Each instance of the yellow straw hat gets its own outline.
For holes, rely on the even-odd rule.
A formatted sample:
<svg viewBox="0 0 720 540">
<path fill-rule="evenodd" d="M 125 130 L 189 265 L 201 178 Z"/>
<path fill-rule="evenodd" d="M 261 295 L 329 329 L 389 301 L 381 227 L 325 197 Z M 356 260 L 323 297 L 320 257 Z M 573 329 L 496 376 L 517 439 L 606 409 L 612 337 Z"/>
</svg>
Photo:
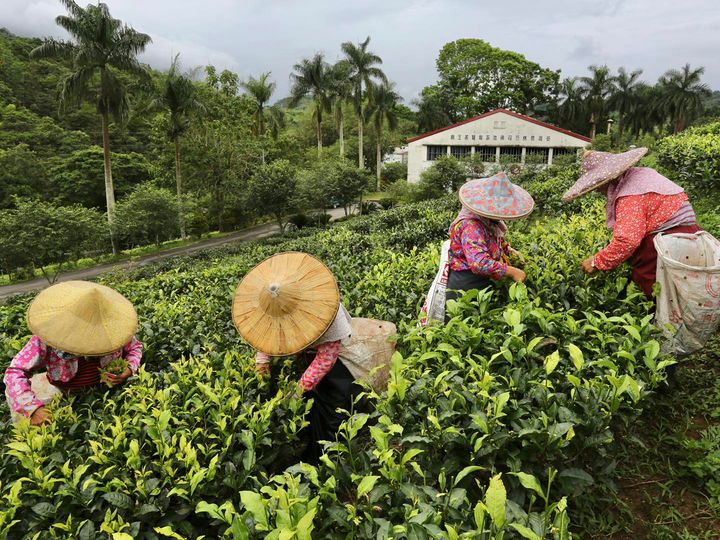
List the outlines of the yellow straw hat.
<svg viewBox="0 0 720 540">
<path fill-rule="evenodd" d="M 91 282 L 81 281 L 68 281 L 51 286 L 38 294 L 29 307 L 27 313 L 27 321 L 29 329 L 49 346 L 78 356 L 101 356 L 116 351 L 129 342 L 137 330 L 137 315 L 132 303 L 119 293 L 108 287 Z"/>
<path fill-rule="evenodd" d="M 236 327 L 244 339 L 255 349 L 273 356 L 291 355 L 303 350 L 319 339 L 332 323 L 338 312 L 340 300 L 337 284 L 331 271 L 320 261 L 309 254 L 297 252 L 288 252 L 275 255 L 261 262 L 242 279 L 235 294 L 232 307 L 232 315 Z"/>
</svg>

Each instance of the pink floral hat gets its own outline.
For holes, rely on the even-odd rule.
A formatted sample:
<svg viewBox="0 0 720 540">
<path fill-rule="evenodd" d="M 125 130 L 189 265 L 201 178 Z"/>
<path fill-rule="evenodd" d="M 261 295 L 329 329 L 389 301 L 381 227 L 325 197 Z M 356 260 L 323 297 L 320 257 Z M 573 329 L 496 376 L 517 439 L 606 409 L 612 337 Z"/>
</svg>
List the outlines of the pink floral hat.
<svg viewBox="0 0 720 540">
<path fill-rule="evenodd" d="M 477 179 L 469 181 L 460 188 L 459 197 L 463 205 L 477 215 L 492 219 L 509 220 L 522 218 L 530 214 L 534 207 L 534 201 L 530 194 L 520 187 L 512 183 L 504 172 L 500 172 L 489 178 Z"/>
<path fill-rule="evenodd" d="M 583 156 L 581 164 L 581 176 L 569 190 L 563 195 L 562 200 L 568 202 L 598 188 L 620 176 L 639 161 L 649 151 L 644 146 L 622 153 L 616 154 L 598 151 L 588 151 Z"/>
</svg>

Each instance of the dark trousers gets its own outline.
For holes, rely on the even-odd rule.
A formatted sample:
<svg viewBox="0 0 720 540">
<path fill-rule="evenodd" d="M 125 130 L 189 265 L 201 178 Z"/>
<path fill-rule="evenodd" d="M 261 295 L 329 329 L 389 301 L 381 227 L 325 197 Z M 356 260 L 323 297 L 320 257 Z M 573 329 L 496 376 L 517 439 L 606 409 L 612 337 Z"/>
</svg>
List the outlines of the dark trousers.
<svg viewBox="0 0 720 540">
<path fill-rule="evenodd" d="M 455 271 L 451 269 L 449 272 L 446 293 L 446 302 L 449 300 L 454 300 L 461 296 L 464 292 L 475 289 L 480 290 L 484 289 L 492 285 L 492 279 L 486 276 L 482 276 L 475 274 L 469 270 L 461 271 Z M 450 318 L 446 309 L 445 322 L 447 323 Z"/>
<path fill-rule="evenodd" d="M 341 423 L 347 419 L 347 414 L 339 412 L 336 409 L 352 410 L 354 401 L 358 394 L 362 392 L 362 388 L 354 383 L 355 379 L 339 358 L 330 371 L 311 392 L 306 392 L 305 396 L 313 399 L 313 405 L 309 414 L 309 425 L 307 429 L 308 445 L 302 456 L 302 461 L 311 464 L 317 464 L 322 453 L 321 440 L 334 441 Z"/>
</svg>

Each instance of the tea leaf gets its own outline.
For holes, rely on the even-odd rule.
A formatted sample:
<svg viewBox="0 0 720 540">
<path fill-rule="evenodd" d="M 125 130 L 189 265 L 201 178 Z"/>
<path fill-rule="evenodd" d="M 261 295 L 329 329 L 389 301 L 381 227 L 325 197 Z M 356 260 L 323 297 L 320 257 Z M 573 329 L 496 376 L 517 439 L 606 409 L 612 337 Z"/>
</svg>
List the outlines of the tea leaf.
<svg viewBox="0 0 720 540">
<path fill-rule="evenodd" d="M 506 515 L 506 490 L 499 474 L 490 479 L 490 483 L 485 495 L 485 505 L 494 525 L 499 529 L 504 526 Z"/>
</svg>

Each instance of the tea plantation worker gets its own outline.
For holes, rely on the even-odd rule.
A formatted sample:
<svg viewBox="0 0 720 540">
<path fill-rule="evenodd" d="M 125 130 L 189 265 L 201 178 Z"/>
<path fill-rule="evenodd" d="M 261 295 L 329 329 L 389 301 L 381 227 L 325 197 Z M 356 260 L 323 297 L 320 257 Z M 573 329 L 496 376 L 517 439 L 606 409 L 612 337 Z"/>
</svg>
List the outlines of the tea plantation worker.
<svg viewBox="0 0 720 540">
<path fill-rule="evenodd" d="M 242 337 L 256 350 L 256 370 L 265 375 L 270 375 L 270 357 L 296 355 L 306 368 L 297 384 L 296 395 L 314 399 L 309 416 L 309 443 L 301 458 L 308 463 L 316 463 L 322 453 L 321 440 L 334 440 L 340 425 L 347 417 L 337 409 L 349 411 L 358 408 L 356 401 L 363 388 L 354 382 L 363 377 L 373 384 L 373 379 L 380 370 L 372 369 L 378 365 L 388 365 L 395 346 L 387 342 L 387 337 L 396 331 L 392 323 L 367 319 L 352 319 L 340 300 L 339 290 L 333 274 L 321 261 L 305 253 L 289 252 L 275 255 L 260 263 L 243 278 L 237 289 L 232 308 L 233 320 Z"/>
<path fill-rule="evenodd" d="M 464 291 L 487 288 L 495 280 L 499 280 L 506 276 L 517 282 L 523 282 L 526 277 L 525 271 L 509 264 L 509 255 L 515 255 L 522 258 L 504 239 L 507 228 L 504 220 L 517 220 L 530 214 L 534 206 L 534 201 L 530 194 L 520 187 L 512 183 L 504 172 L 500 172 L 492 177 L 468 181 L 459 189 L 459 197 L 462 204 L 462 209 L 450 226 L 449 273 L 447 287 L 446 300 L 457 298 L 460 294 L 455 291 Z"/>
<path fill-rule="evenodd" d="M 137 315 L 132 303 L 119 293 L 106 286 L 84 281 L 68 281 L 51 286 L 38 294 L 29 307 L 27 313 L 27 324 L 33 335 L 12 360 L 4 375 L 6 397 L 14 420 L 27 416 L 34 426 L 51 420 L 46 404 L 57 394 L 74 392 L 100 385 L 102 381 L 112 386 L 122 384 L 139 369 L 142 356 L 142 344 L 134 337 L 137 327 Z M 127 362 L 126 370 L 118 374 L 102 371 L 113 361 L 121 358 Z M 43 372 L 32 376 L 33 372 Z"/>
<path fill-rule="evenodd" d="M 653 240 L 658 233 L 693 233 L 701 230 L 697 225 L 694 211 L 683 188 L 651 168 L 633 166 L 647 153 L 647 148 L 637 148 L 620 154 L 596 151 L 585 152 L 581 165 L 581 176 L 563 196 L 563 201 L 567 202 L 595 190 L 601 191 L 606 197 L 606 226 L 613 231 L 613 238 L 605 248 L 582 262 L 582 270 L 589 275 L 596 270 L 607 271 L 614 269 L 632 257 L 632 279 L 648 297 L 652 297 L 652 289 L 656 279 L 657 254 Z"/>
</svg>

